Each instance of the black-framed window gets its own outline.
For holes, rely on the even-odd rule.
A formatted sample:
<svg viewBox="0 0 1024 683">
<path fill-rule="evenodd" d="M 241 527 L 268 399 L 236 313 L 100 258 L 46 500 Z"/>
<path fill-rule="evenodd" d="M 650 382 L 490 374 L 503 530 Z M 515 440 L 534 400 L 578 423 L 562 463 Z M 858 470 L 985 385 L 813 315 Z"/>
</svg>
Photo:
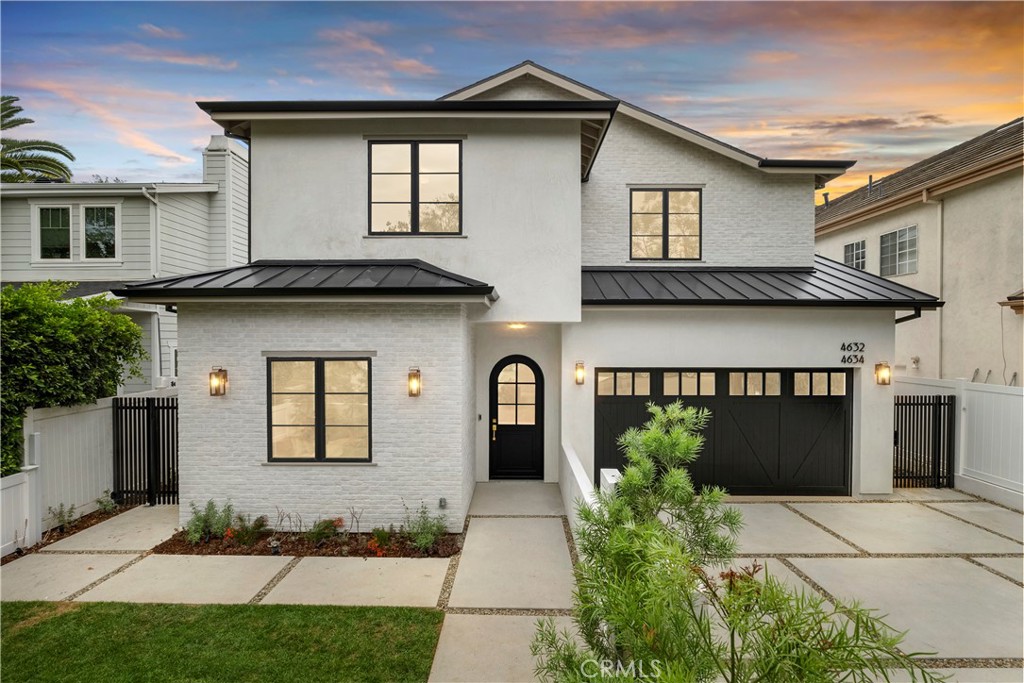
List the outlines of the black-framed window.
<svg viewBox="0 0 1024 683">
<path fill-rule="evenodd" d="M 371 458 L 371 363 L 369 358 L 268 358 L 268 459 L 272 461 L 340 461 L 369 462 Z"/>
<path fill-rule="evenodd" d="M 917 226 L 909 226 L 880 236 L 880 275 L 885 276 L 891 276 L 916 273 L 918 269 L 917 260 Z"/>
<path fill-rule="evenodd" d="M 862 270 L 866 267 L 866 240 L 860 240 L 855 242 L 849 243 L 844 245 L 844 261 L 845 265 Z"/>
<path fill-rule="evenodd" d="M 429 235 L 460 234 L 462 229 L 461 192 L 461 141 L 370 141 L 369 146 L 369 234 L 389 235 L 416 234 Z"/>
<path fill-rule="evenodd" d="M 701 189 L 632 189 L 630 193 L 630 257 L 634 260 L 699 260 L 701 256 L 701 216 L 702 194 Z"/>
</svg>

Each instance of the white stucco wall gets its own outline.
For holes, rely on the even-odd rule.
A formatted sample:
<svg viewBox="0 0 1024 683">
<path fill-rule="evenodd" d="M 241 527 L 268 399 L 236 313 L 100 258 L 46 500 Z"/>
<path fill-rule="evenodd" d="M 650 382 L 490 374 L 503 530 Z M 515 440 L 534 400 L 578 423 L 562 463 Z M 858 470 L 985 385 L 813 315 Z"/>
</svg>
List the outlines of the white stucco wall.
<svg viewBox="0 0 1024 683">
<path fill-rule="evenodd" d="M 560 404 L 561 388 L 565 373 L 561 358 L 561 327 L 557 325 L 529 324 L 523 329 L 513 330 L 502 324 L 482 324 L 474 326 L 475 338 L 475 409 L 473 418 L 476 422 L 475 436 L 476 470 L 477 481 L 489 480 L 489 377 L 496 364 L 508 355 L 523 355 L 531 358 L 541 367 L 544 378 L 544 481 L 555 483 L 558 479 L 558 464 L 560 431 Z"/>
<path fill-rule="evenodd" d="M 857 493 L 890 493 L 892 485 L 892 387 L 879 386 L 874 382 L 873 367 L 877 361 L 891 360 L 894 348 L 892 314 L 890 310 L 765 308 L 701 308 L 648 310 L 587 308 L 580 323 L 563 325 L 562 368 L 571 368 L 576 360 L 584 360 L 588 373 L 586 385 L 563 384 L 562 409 L 563 438 L 571 445 L 593 478 L 594 428 L 594 367 L 693 367 L 746 368 L 773 367 L 850 369 L 840 363 L 842 343 L 852 340 L 866 343 L 865 364 L 853 368 L 852 492 Z"/>
<path fill-rule="evenodd" d="M 818 237 L 815 246 L 822 255 L 842 262 L 844 245 L 864 239 L 866 243 L 866 271 L 880 274 L 880 235 L 915 224 L 918 229 L 918 273 L 891 277 L 893 281 L 940 297 L 947 304 L 939 311 L 924 311 L 921 319 L 899 324 L 896 336 L 895 371 L 908 377 L 971 378 L 977 368 L 979 382 L 991 371 L 990 384 L 1004 384 L 1017 371 L 1020 385 L 1024 350 L 1024 318 L 997 303 L 1024 286 L 1024 187 L 1019 169 L 941 196 L 942 205 L 917 203 Z M 920 365 L 915 370 L 910 358 L 920 357 Z"/>
<path fill-rule="evenodd" d="M 502 301 L 482 316 L 487 320 L 573 321 L 579 318 L 580 284 L 580 122 L 571 120 L 482 120 L 450 119 L 429 121 L 305 122 L 298 124 L 258 121 L 254 123 L 252 152 L 253 192 L 253 259 L 378 259 L 419 258 L 435 265 L 495 285 Z M 463 168 L 463 236 L 368 236 L 368 142 L 365 136 L 395 139 L 462 138 Z"/>
<path fill-rule="evenodd" d="M 403 501 L 414 511 L 423 500 L 432 513 L 446 512 L 450 530 L 461 530 L 470 500 L 472 475 L 465 473 L 473 458 L 465 452 L 470 428 L 465 425 L 470 343 L 465 310 L 461 305 L 437 304 L 379 306 L 366 304 L 184 304 L 179 307 L 180 366 L 179 389 L 179 441 L 181 522 L 189 519 L 189 502 L 231 500 L 239 512 L 276 518 L 276 508 L 301 515 L 307 526 L 318 519 L 343 515 L 348 520 L 350 507 L 364 510 L 360 528 L 403 522 Z M 372 464 L 267 464 L 267 352 L 358 352 L 371 355 Z M 213 365 L 229 369 L 229 388 L 226 396 L 210 397 L 207 376 Z M 407 373 L 410 366 L 421 367 L 422 396 L 408 397 Z M 437 505 L 442 496 L 449 503 L 443 512 Z"/>
</svg>

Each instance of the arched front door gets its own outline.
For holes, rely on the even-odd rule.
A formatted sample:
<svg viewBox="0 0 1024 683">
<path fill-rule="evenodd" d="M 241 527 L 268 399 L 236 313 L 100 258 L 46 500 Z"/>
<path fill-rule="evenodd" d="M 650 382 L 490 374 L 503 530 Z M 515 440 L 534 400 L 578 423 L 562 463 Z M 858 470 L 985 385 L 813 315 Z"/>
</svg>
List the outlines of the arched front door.
<svg viewBox="0 0 1024 683">
<path fill-rule="evenodd" d="M 494 366 L 490 376 L 490 411 L 489 434 L 491 479 L 543 479 L 544 444 L 543 437 L 544 391 L 543 376 L 539 366 L 527 356 L 513 355 L 503 359 Z"/>
</svg>

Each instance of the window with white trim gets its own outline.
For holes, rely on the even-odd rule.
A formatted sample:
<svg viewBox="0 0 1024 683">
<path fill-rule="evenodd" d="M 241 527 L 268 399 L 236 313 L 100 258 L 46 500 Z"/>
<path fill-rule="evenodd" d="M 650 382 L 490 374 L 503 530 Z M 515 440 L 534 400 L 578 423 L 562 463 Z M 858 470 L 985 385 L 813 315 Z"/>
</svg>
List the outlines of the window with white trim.
<svg viewBox="0 0 1024 683">
<path fill-rule="evenodd" d="M 862 270 L 866 268 L 866 240 L 855 241 L 844 245 L 844 261 L 845 265 Z"/>
<path fill-rule="evenodd" d="M 918 269 L 917 244 L 917 226 L 911 226 L 881 235 L 880 240 L 880 275 L 885 276 L 891 276 L 916 273 Z"/>
<path fill-rule="evenodd" d="M 84 260 L 109 260 L 117 258 L 118 218 L 116 206 L 102 205 L 88 205 L 82 207 L 82 251 Z"/>
<path fill-rule="evenodd" d="M 38 220 L 38 236 L 39 252 L 38 257 L 42 260 L 71 260 L 71 206 L 41 206 L 36 208 Z"/>
</svg>

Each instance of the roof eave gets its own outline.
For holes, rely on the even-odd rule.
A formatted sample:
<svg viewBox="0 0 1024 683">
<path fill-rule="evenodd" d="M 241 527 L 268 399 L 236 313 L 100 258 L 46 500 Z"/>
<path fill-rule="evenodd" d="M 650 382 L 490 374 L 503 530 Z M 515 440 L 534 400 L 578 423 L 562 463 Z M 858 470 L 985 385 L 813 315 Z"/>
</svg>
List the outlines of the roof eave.
<svg viewBox="0 0 1024 683">
<path fill-rule="evenodd" d="M 872 301 L 800 300 L 737 300 L 733 299 L 713 300 L 680 300 L 646 299 L 633 300 L 619 299 L 582 299 L 582 306 L 621 306 L 625 307 L 642 306 L 668 306 L 733 307 L 737 306 L 756 307 L 818 307 L 841 308 L 861 308 L 903 310 L 913 309 L 932 310 L 942 307 L 945 302 L 929 300 L 925 301 Z"/>
</svg>

